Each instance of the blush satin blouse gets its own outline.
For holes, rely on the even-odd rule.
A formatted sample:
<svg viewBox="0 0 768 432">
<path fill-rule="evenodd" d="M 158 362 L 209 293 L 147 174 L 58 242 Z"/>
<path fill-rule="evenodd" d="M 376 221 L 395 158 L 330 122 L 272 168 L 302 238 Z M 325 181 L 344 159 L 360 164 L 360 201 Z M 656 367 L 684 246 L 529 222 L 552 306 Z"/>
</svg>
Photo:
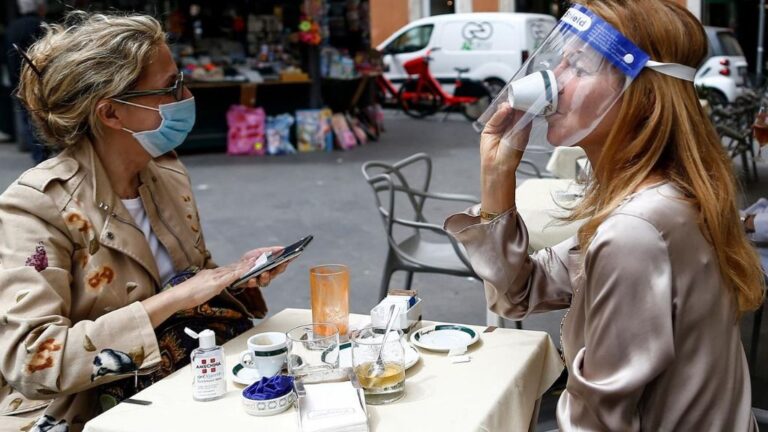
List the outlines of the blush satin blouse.
<svg viewBox="0 0 768 432">
<path fill-rule="evenodd" d="M 529 256 L 527 227 L 513 208 L 487 224 L 480 221 L 478 206 L 447 218 L 445 228 L 465 246 L 476 273 L 484 280 L 488 308 L 505 317 L 519 320 L 533 313 L 570 308 L 561 327 L 562 346 L 570 378 L 557 406 L 557 420 L 562 431 L 757 431 L 751 408 L 751 393 L 748 367 L 740 336 L 735 300 L 723 284 L 715 253 L 697 225 L 697 212 L 674 185 L 665 183 L 642 190 L 626 199 L 600 226 L 586 252 L 581 254 L 575 237 Z"/>
</svg>

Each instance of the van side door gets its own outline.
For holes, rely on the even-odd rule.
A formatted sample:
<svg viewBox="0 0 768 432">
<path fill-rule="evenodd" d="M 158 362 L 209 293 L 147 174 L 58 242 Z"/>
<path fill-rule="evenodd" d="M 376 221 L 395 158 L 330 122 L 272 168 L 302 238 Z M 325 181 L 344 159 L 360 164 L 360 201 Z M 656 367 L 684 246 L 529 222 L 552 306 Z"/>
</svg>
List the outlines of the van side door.
<svg viewBox="0 0 768 432">
<path fill-rule="evenodd" d="M 456 68 L 468 68 L 469 72 L 461 76 L 481 81 L 494 80 L 505 82 L 512 76 L 519 66 L 520 53 L 523 48 L 513 23 L 497 19 L 490 19 L 481 16 L 474 19 L 457 20 L 445 23 L 434 45 L 442 48 L 433 55 L 434 59 L 431 65 L 431 71 L 442 84 L 451 86 L 457 76 Z"/>
<path fill-rule="evenodd" d="M 384 55 L 383 60 L 385 67 L 385 76 L 394 83 L 397 87 L 409 77 L 403 68 L 403 64 L 408 61 L 426 54 L 426 48 L 429 46 L 434 28 L 434 24 L 424 24 L 407 29 L 389 43 L 383 50 Z"/>
<path fill-rule="evenodd" d="M 527 35 L 527 44 L 526 49 L 530 55 L 543 44 L 546 38 L 555 26 L 557 23 L 553 18 L 549 19 L 543 18 L 528 19 L 526 26 Z"/>
</svg>

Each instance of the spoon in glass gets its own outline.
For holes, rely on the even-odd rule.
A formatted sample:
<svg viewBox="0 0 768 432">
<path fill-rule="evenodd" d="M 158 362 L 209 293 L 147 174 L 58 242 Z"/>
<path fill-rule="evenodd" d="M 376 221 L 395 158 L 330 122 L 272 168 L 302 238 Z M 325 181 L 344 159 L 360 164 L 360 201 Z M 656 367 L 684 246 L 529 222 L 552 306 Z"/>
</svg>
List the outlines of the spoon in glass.
<svg viewBox="0 0 768 432">
<path fill-rule="evenodd" d="M 394 322 L 396 308 L 397 306 L 393 303 L 390 308 L 388 322 L 381 344 L 377 357 L 376 361 L 372 363 L 368 370 L 368 377 L 376 377 L 383 374 L 385 370 L 384 363 L 382 359 L 382 352 L 386 342 L 388 336 Z"/>
</svg>

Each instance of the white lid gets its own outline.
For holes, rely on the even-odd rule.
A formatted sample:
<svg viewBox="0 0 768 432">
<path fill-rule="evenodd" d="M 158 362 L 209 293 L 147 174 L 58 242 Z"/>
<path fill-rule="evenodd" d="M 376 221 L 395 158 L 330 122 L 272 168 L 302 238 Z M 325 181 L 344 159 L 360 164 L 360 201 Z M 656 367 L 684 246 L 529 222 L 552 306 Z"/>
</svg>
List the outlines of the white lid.
<svg viewBox="0 0 768 432">
<path fill-rule="evenodd" d="M 215 338 L 215 334 L 212 330 L 208 329 L 203 330 L 199 333 L 195 333 L 194 331 L 190 329 L 185 327 L 185 333 L 194 338 L 199 340 L 199 348 L 205 349 L 212 348 L 216 346 Z"/>
<path fill-rule="evenodd" d="M 206 348 L 212 348 L 216 346 L 215 338 L 215 334 L 212 330 L 206 329 L 199 333 L 200 348 L 208 349 Z"/>
</svg>

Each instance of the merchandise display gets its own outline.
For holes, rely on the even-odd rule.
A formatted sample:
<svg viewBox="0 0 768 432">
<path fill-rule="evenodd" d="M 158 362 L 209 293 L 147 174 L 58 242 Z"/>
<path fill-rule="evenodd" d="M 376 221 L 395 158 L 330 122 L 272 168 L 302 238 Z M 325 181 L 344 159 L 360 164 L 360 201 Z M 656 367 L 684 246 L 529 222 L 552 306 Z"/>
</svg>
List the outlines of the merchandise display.
<svg viewBox="0 0 768 432">
<path fill-rule="evenodd" d="M 338 113 L 333 115 L 331 120 L 333 131 L 335 135 L 338 147 L 343 150 L 348 150 L 355 147 L 357 144 L 357 140 L 348 123 L 344 115 L 345 114 Z"/>
<path fill-rule="evenodd" d="M 332 151 L 335 141 L 342 150 L 377 139 L 382 129 L 372 115 L 376 112 L 375 83 L 369 77 L 381 73 L 381 58 L 371 51 L 369 0 L 305 0 L 290 2 L 275 0 L 223 0 L 216 2 L 165 2 L 158 6 L 147 0 L 134 0 L 130 6 L 116 5 L 117 11 L 149 13 L 161 19 L 167 32 L 173 56 L 189 90 L 195 95 L 197 123 L 178 151 L 225 151 L 231 155 L 267 155 L 314 151 Z M 335 125 L 336 135 L 330 117 L 340 113 Z"/>
<path fill-rule="evenodd" d="M 299 152 L 322 151 L 331 151 L 333 148 L 333 137 L 330 120 L 333 113 L 328 109 L 320 110 L 296 110 L 296 132 L 298 148 Z"/>
<path fill-rule="evenodd" d="M 266 152 L 265 137 L 265 125 L 266 117 L 263 109 L 259 107 L 255 108 L 251 108 L 243 105 L 232 105 L 227 113 L 228 132 L 227 139 L 227 153 L 231 155 L 264 155 Z"/>
<path fill-rule="evenodd" d="M 266 129 L 267 153 L 271 155 L 290 154 L 297 153 L 290 141 L 291 128 L 294 123 L 294 117 L 290 114 L 285 113 L 277 116 L 267 118 Z"/>
</svg>

